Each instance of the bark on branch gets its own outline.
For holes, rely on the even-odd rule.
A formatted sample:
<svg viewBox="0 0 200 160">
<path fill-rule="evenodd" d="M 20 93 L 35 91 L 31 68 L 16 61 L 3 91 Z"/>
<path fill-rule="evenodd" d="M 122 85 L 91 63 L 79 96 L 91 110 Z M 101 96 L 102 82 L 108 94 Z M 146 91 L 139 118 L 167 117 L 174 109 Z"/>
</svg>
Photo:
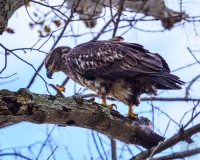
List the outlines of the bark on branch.
<svg viewBox="0 0 200 160">
<path fill-rule="evenodd" d="M 125 117 L 121 115 L 115 110 L 110 110 L 97 103 L 85 100 L 79 95 L 75 95 L 71 97 L 63 98 L 57 96 L 38 94 L 33 93 L 26 89 L 21 89 L 17 92 L 12 92 L 8 90 L 0 90 L 0 127 L 6 124 L 19 122 L 24 121 L 40 124 L 45 123 L 52 124 L 56 124 L 60 126 L 74 126 L 91 129 L 114 138 L 128 144 L 136 144 L 144 147 L 145 148 L 150 148 L 157 145 L 160 141 L 164 141 L 163 137 L 157 134 L 150 129 L 151 122 L 147 118 L 141 117 L 134 121 Z"/>
<path fill-rule="evenodd" d="M 4 32 L 7 26 L 8 21 L 9 19 L 16 10 L 25 4 L 28 0 L 0 0 L 0 23 L 1 21 L 0 26 L 0 35 Z"/>
</svg>

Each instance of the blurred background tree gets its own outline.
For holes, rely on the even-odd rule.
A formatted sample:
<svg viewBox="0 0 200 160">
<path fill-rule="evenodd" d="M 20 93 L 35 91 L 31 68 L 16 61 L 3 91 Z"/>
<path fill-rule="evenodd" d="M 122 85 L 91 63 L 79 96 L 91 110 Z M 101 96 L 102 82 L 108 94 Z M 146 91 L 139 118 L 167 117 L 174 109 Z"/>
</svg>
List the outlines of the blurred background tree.
<svg viewBox="0 0 200 160">
<path fill-rule="evenodd" d="M 0 140 L 0 159 L 95 159 L 171 159 L 187 157 L 189 159 L 199 159 L 200 144 L 199 140 L 200 122 L 199 114 L 200 112 L 199 103 L 200 99 L 199 92 L 200 43 L 199 35 L 200 13 L 198 0 L 189 1 L 185 0 L 168 1 L 158 0 L 69 0 L 48 1 L 42 0 L 36 1 L 18 0 L 0 0 L 0 63 L 0 89 L 8 89 L 15 92 L 21 88 L 27 88 L 31 91 L 36 93 L 57 95 L 62 94 L 56 90 L 56 85 L 65 86 L 66 90 L 63 96 L 71 96 L 79 91 L 85 98 L 96 97 L 95 94 L 76 84 L 62 73 L 55 74 L 53 80 L 46 79 L 46 75 L 43 63 L 45 57 L 47 53 L 57 46 L 66 45 L 72 47 L 91 40 L 100 40 L 109 39 L 114 36 L 123 36 L 126 42 L 142 44 L 146 48 L 153 52 L 161 54 L 167 61 L 173 73 L 177 75 L 187 83 L 181 91 L 159 91 L 156 98 L 143 95 L 142 102 L 139 107 L 135 109 L 136 113 L 140 116 L 148 117 L 153 123 L 153 130 L 157 133 L 166 138 L 168 143 L 162 143 L 149 151 L 139 146 L 126 144 L 112 138 L 87 129 L 71 127 L 61 127 L 51 124 L 35 124 L 24 122 L 13 124 L 12 121 L 7 123 L 1 121 Z M 124 116 L 127 108 L 121 102 L 113 101 L 118 106 L 117 110 Z M 99 103 L 99 99 L 97 97 L 95 101 Z"/>
</svg>

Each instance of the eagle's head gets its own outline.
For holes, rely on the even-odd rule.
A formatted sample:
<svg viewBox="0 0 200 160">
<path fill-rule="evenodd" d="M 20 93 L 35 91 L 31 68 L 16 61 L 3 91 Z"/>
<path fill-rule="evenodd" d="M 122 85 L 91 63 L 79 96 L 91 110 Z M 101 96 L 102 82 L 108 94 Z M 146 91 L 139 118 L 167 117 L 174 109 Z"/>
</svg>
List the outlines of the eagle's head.
<svg viewBox="0 0 200 160">
<path fill-rule="evenodd" d="M 48 54 L 45 59 L 44 64 L 47 70 L 46 75 L 46 76 L 51 79 L 52 76 L 54 72 L 58 72 L 62 70 L 62 66 L 63 66 L 65 61 L 64 56 L 65 55 L 71 50 L 71 48 L 66 46 L 61 46 L 59 47 L 58 47 L 54 49 L 49 53 Z"/>
</svg>

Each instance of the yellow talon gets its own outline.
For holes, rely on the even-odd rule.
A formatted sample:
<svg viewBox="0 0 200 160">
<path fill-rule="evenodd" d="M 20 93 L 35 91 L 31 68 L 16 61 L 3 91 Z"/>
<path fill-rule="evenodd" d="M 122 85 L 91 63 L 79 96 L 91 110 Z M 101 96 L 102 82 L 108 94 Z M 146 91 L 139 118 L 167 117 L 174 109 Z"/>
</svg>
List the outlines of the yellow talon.
<svg viewBox="0 0 200 160">
<path fill-rule="evenodd" d="M 113 106 L 112 105 L 108 105 L 106 102 L 106 98 L 104 98 L 103 97 L 102 102 L 101 104 L 106 107 L 110 109 L 113 109 Z"/>
<path fill-rule="evenodd" d="M 136 119 L 138 118 L 138 115 L 134 113 L 133 109 L 132 108 L 132 104 L 131 104 L 127 107 L 130 107 L 128 109 L 128 113 L 126 117 Z"/>
</svg>

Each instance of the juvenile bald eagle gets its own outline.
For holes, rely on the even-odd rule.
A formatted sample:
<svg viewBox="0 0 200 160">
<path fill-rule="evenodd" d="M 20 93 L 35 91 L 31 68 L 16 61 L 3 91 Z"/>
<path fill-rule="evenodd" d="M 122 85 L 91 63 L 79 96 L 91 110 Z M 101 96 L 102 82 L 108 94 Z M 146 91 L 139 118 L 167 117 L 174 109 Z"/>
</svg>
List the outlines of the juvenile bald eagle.
<svg viewBox="0 0 200 160">
<path fill-rule="evenodd" d="M 134 118 L 138 116 L 132 111 L 132 106 L 138 106 L 140 102 L 140 95 L 144 93 L 151 95 L 156 95 L 157 89 L 164 89 L 168 90 L 175 89 L 180 89 L 184 82 L 180 80 L 177 76 L 170 74 L 170 69 L 164 59 L 158 54 L 152 53 L 145 49 L 139 44 L 123 42 L 123 37 L 118 36 L 109 40 L 95 41 L 90 41 L 79 45 L 72 49 L 66 46 L 61 46 L 54 49 L 48 54 L 45 60 L 45 66 L 47 70 L 47 77 L 51 78 L 54 72 L 62 71 L 73 80 L 77 83 L 97 93 L 102 100 L 102 105 L 103 105 L 111 109 L 113 106 L 106 103 L 106 97 L 111 97 L 120 101 L 127 105 L 128 105 L 128 112 L 127 117 Z"/>
</svg>

